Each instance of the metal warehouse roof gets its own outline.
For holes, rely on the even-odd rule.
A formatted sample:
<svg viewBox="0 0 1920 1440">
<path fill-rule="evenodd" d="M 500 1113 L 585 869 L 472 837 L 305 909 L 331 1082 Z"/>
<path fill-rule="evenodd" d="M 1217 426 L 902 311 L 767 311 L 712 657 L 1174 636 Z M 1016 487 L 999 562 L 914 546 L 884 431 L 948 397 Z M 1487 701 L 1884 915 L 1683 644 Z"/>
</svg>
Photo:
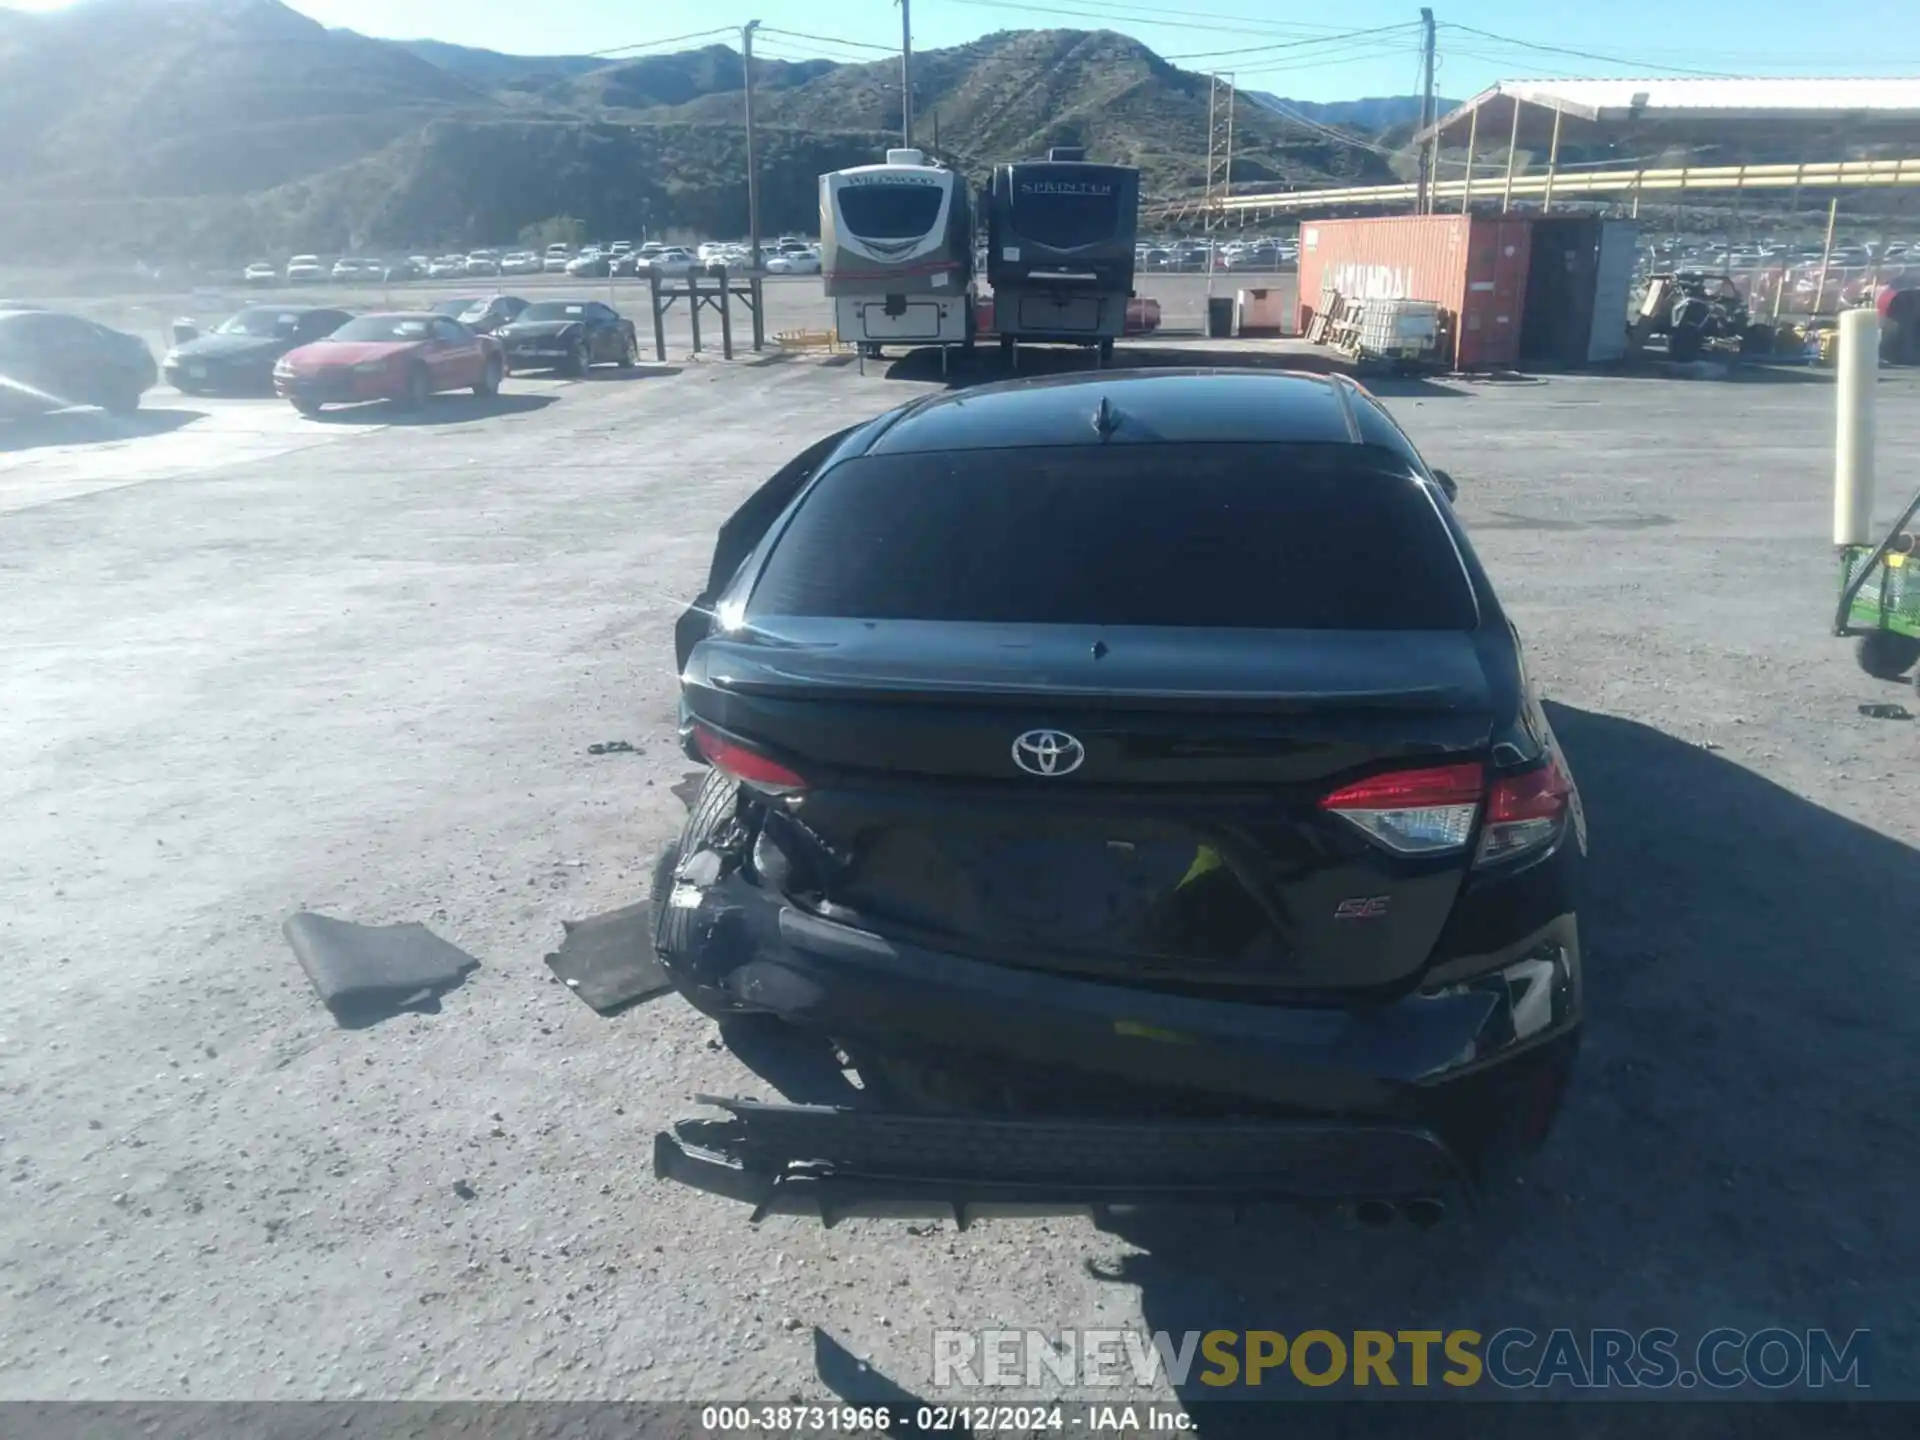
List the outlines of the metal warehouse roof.
<svg viewBox="0 0 1920 1440">
<path fill-rule="evenodd" d="M 1884 141 L 1920 136 L 1920 78 L 1662 78 L 1654 79 L 1503 80 L 1440 119 L 1430 131 L 1451 144 L 1463 143 L 1476 114 L 1481 146 L 1501 144 L 1511 132 L 1516 104 L 1520 109 L 1520 144 L 1535 147 L 1549 140 L 1555 113 L 1569 123 L 1565 140 L 1590 143 L 1597 133 L 1702 136 L 1760 132 L 1784 136 L 1800 132 L 1863 141 Z"/>
</svg>

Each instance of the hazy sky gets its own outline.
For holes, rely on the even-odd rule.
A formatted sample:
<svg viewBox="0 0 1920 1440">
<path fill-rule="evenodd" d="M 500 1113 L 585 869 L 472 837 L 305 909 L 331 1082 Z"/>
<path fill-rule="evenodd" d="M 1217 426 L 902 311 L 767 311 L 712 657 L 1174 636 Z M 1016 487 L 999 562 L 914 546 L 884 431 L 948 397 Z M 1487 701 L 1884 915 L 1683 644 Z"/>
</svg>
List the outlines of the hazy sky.
<svg viewBox="0 0 1920 1440">
<path fill-rule="evenodd" d="M 1464 0 L 1439 7 L 1440 93 L 1462 98 L 1499 78 L 1682 74 L 1920 75 L 1920 0 L 1867 0 L 1832 12 L 1787 0 Z M 1233 71 L 1241 85 L 1310 100 L 1411 92 L 1417 80 L 1418 7 L 1393 0 L 1347 0 L 1338 7 L 1276 4 L 1269 0 L 1069 0 L 912 0 L 914 43 L 929 49 L 1009 28 L 1112 28 L 1125 31 L 1189 69 Z M 898 50 L 901 12 L 890 0 L 421 0 L 296 0 L 294 7 L 329 25 L 395 38 L 427 37 L 521 53 L 648 52 L 738 39 L 737 26 L 754 17 L 763 21 L 760 53 L 788 58 L 875 59 Z M 24 9 L 52 9 L 70 0 L 24 0 Z M 1354 31 L 1393 28 L 1356 38 Z"/>
</svg>

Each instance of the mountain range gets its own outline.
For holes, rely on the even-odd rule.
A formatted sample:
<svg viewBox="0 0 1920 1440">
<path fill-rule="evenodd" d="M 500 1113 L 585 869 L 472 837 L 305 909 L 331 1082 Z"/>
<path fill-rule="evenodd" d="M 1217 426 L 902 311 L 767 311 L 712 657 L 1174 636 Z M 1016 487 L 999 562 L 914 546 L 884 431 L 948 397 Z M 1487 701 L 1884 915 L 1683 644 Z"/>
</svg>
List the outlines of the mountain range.
<svg viewBox="0 0 1920 1440">
<path fill-rule="evenodd" d="M 742 55 L 725 45 L 621 60 L 589 56 L 515 56 L 431 40 L 387 41 L 327 28 L 275 0 L 84 0 L 60 11 L 0 13 L 0 252 L 239 258 L 296 251 L 496 244 L 554 216 L 575 216 L 597 235 L 672 230 L 734 236 L 746 228 Z M 1113 30 L 1006 31 L 915 55 L 916 140 L 981 180 L 993 163 L 1078 143 L 1094 158 L 1138 165 L 1148 196 L 1189 194 L 1207 186 L 1209 82 Z M 753 70 L 763 229 L 814 229 L 818 173 L 874 160 L 899 137 L 899 62 L 859 64 L 755 58 Z M 1314 104 L 1243 93 L 1234 121 L 1234 186 L 1308 187 L 1389 180 L 1391 152 L 1411 129 L 1415 96 Z"/>
</svg>

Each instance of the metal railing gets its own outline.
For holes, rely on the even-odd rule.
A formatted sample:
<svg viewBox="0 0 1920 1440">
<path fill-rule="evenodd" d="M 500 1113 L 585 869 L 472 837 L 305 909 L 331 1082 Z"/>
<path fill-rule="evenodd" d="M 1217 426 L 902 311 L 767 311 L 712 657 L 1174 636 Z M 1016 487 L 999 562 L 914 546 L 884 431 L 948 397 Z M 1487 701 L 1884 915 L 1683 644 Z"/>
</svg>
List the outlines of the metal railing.
<svg viewBox="0 0 1920 1440">
<path fill-rule="evenodd" d="M 1920 156 L 1906 158 L 1809 163 L 1639 169 L 1584 169 L 1567 167 L 1507 179 L 1503 171 L 1467 180 L 1438 180 L 1431 187 L 1434 209 L 1444 209 L 1447 201 L 1541 197 L 1628 196 L 1681 192 L 1855 188 L 1920 187 Z M 1162 222 L 1176 222 L 1213 213 L 1259 215 L 1353 208 L 1412 206 L 1418 197 L 1418 185 L 1410 183 L 1308 190 L 1167 201 L 1151 217 Z"/>
</svg>

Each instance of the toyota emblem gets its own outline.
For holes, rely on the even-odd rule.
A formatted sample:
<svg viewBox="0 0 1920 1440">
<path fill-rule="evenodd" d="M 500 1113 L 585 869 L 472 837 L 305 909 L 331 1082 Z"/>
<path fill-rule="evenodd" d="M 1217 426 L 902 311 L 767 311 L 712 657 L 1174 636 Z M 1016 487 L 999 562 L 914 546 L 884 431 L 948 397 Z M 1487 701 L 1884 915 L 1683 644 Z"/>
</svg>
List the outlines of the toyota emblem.
<svg viewBox="0 0 1920 1440">
<path fill-rule="evenodd" d="M 1022 733 L 1012 744 L 1012 757 L 1018 767 L 1031 774 L 1050 777 L 1069 774 L 1080 768 L 1085 759 L 1085 748 L 1077 738 L 1064 732 L 1048 729 L 1038 729 Z"/>
</svg>

